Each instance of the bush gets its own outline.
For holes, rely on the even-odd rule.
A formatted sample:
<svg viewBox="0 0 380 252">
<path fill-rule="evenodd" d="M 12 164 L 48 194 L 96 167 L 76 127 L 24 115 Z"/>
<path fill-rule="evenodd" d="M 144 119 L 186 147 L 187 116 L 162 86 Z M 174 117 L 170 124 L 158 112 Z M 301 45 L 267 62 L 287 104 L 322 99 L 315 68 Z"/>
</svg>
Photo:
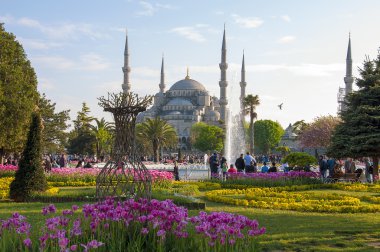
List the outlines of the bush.
<svg viewBox="0 0 380 252">
<path fill-rule="evenodd" d="M 41 150 L 41 135 L 42 127 L 41 116 L 35 112 L 32 116 L 32 121 L 30 127 L 26 144 L 20 161 L 19 168 L 15 175 L 15 180 L 11 183 L 10 188 L 10 197 L 16 201 L 23 201 L 27 200 L 30 196 L 32 192 L 45 191 L 47 188 L 47 183 L 43 168 L 42 169 Z"/>
<path fill-rule="evenodd" d="M 313 164 L 315 164 L 317 163 L 317 159 L 313 156 L 303 152 L 295 152 L 290 154 L 284 158 L 282 160 L 283 163 L 288 163 L 290 167 L 295 167 L 295 166 L 299 167 L 303 167 L 303 168 Z"/>
</svg>

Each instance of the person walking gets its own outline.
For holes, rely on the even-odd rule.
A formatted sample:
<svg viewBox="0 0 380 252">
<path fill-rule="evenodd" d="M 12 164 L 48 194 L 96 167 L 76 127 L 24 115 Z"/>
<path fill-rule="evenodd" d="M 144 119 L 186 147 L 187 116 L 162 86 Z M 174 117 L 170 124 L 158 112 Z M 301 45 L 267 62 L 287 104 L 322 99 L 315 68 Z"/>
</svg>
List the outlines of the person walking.
<svg viewBox="0 0 380 252">
<path fill-rule="evenodd" d="M 211 176 L 212 178 L 218 175 L 217 173 L 218 171 L 219 162 L 218 160 L 217 153 L 214 153 L 209 159 L 209 163 L 211 172 Z"/>
<path fill-rule="evenodd" d="M 173 174 L 174 172 L 175 181 L 180 181 L 179 174 L 179 169 L 177 161 L 174 161 L 174 170 Z"/>
<path fill-rule="evenodd" d="M 368 183 L 372 183 L 373 180 L 372 175 L 373 171 L 373 167 L 367 156 L 364 160 L 365 166 L 365 173 L 366 179 Z"/>
<path fill-rule="evenodd" d="M 252 157 L 248 151 L 244 157 L 244 160 L 245 166 L 251 166 L 249 165 L 253 162 L 251 161 L 256 162 L 255 158 Z"/>
<path fill-rule="evenodd" d="M 224 182 L 227 178 L 227 173 L 228 167 L 227 162 L 222 162 L 221 165 L 222 175 L 222 179 Z"/>
<path fill-rule="evenodd" d="M 319 168 L 321 176 L 322 181 L 324 181 L 326 177 L 326 172 L 328 168 L 328 165 L 326 160 L 322 154 L 319 158 L 318 165 L 319 163 Z"/>
<path fill-rule="evenodd" d="M 62 154 L 59 161 L 60 168 L 62 168 L 66 167 L 67 162 L 66 161 L 65 156 L 66 155 Z"/>
<path fill-rule="evenodd" d="M 335 164 L 336 163 L 335 159 L 330 157 L 331 158 L 328 158 L 327 162 L 329 174 L 329 177 L 333 177 Z"/>
<path fill-rule="evenodd" d="M 245 155 L 241 154 L 240 153 L 240 157 L 236 159 L 235 164 L 236 167 L 238 172 L 242 172 L 245 168 L 246 167 L 244 158 L 242 157 Z"/>
</svg>

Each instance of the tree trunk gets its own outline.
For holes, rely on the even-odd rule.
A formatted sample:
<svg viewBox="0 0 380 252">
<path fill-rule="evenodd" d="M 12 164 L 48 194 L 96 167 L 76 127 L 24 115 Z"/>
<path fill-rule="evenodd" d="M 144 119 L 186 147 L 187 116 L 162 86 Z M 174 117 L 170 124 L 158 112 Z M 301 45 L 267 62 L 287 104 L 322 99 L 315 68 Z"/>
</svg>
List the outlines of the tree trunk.
<svg viewBox="0 0 380 252">
<path fill-rule="evenodd" d="M 379 178 L 379 167 L 378 169 L 379 163 L 379 157 L 372 157 L 373 165 L 373 182 L 375 183 Z"/>
<path fill-rule="evenodd" d="M 252 108 L 251 107 L 250 116 L 250 154 L 253 155 L 254 151 L 254 113 Z"/>
<path fill-rule="evenodd" d="M 152 145 L 153 149 L 154 157 L 154 162 L 158 162 L 159 160 L 159 146 L 157 142 L 158 141 L 153 140 L 153 147 Z"/>
</svg>

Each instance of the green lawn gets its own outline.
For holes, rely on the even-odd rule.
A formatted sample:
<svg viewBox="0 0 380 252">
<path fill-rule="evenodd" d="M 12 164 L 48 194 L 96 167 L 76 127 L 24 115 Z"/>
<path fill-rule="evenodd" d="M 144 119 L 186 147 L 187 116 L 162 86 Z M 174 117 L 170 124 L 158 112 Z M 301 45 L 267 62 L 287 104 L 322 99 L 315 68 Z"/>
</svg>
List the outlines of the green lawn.
<svg viewBox="0 0 380 252">
<path fill-rule="evenodd" d="M 259 239 L 261 247 L 264 251 L 380 251 L 380 214 L 333 214 L 305 213 L 290 211 L 256 209 L 234 206 L 229 206 L 217 203 L 206 201 L 207 211 L 223 211 L 241 214 L 258 220 L 259 224 L 267 228 L 267 233 Z M 377 244 L 377 248 L 373 247 Z"/>
<path fill-rule="evenodd" d="M 311 213 L 289 211 L 258 209 L 216 203 L 205 200 L 202 192 L 198 199 L 206 202 L 207 206 L 207 211 L 222 211 L 241 214 L 258 220 L 260 225 L 267 227 L 267 233 L 259 239 L 260 248 L 264 251 L 380 251 L 380 214 L 333 214 Z M 35 228 L 43 224 L 43 216 L 40 214 L 42 207 L 48 205 L 45 203 L 16 203 L 8 201 L 0 201 L 0 218 L 6 218 L 16 211 L 26 216 Z M 94 188 L 68 188 L 62 189 L 60 193 L 66 196 L 71 195 L 75 196 L 79 195 L 94 194 Z M 77 202 L 75 203 L 56 203 L 55 205 L 59 211 L 70 208 L 74 204 L 81 206 L 85 202 Z M 340 190 L 313 190 L 313 192 L 335 192 L 341 194 L 347 193 Z M 200 211 L 192 210 L 188 213 L 193 216 Z M 364 193 L 349 192 L 348 194 L 364 195 Z M 372 193 L 367 193 L 367 195 L 377 195 Z"/>
</svg>

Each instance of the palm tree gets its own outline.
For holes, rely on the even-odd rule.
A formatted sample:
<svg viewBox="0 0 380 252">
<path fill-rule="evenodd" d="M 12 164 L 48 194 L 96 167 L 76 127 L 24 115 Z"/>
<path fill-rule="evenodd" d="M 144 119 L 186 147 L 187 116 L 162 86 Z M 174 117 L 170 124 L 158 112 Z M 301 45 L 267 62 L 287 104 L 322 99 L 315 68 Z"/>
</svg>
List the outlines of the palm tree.
<svg viewBox="0 0 380 252">
<path fill-rule="evenodd" d="M 175 129 L 170 124 L 163 120 L 158 117 L 152 119 L 148 118 L 145 122 L 138 124 L 136 128 L 136 134 L 137 140 L 144 145 L 148 145 L 152 149 L 154 157 L 154 161 L 157 162 L 159 161 L 159 151 L 160 147 L 171 147 L 177 145 L 177 135 Z"/>
<path fill-rule="evenodd" d="M 250 149 L 250 153 L 253 154 L 254 148 L 254 121 L 257 117 L 257 113 L 255 111 L 257 106 L 261 104 L 260 103 L 258 95 L 252 96 L 254 95 L 250 94 L 246 96 L 243 101 L 243 108 L 244 106 L 243 114 L 245 115 L 249 115 L 250 117 L 249 131 L 249 135 L 250 143 L 249 141 Z"/>
<path fill-rule="evenodd" d="M 112 138 L 113 134 L 112 133 L 114 129 L 114 124 L 106 121 L 103 117 L 99 121 L 96 117 L 95 119 L 96 125 L 90 125 L 90 128 L 92 132 L 96 139 L 96 149 L 97 157 L 99 158 L 100 156 L 105 154 L 106 149 L 110 149 L 108 148 L 111 147 Z"/>
</svg>

